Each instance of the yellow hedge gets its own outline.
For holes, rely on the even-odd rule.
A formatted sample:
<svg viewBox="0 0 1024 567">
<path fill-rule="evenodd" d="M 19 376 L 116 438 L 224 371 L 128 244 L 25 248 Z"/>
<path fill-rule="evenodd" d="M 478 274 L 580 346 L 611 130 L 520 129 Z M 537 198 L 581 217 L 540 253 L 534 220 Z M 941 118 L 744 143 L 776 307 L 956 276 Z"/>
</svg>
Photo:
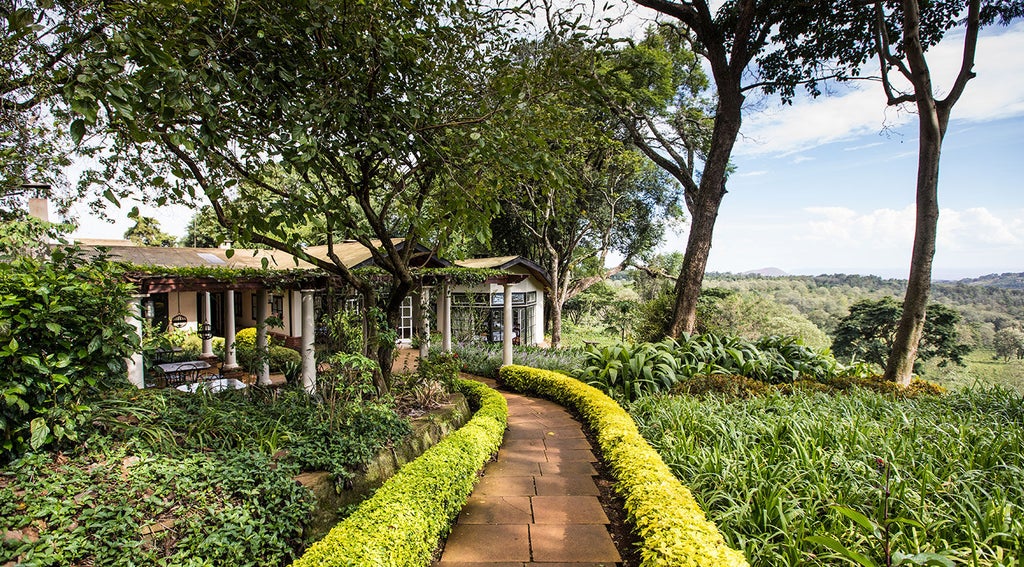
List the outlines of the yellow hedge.
<svg viewBox="0 0 1024 567">
<path fill-rule="evenodd" d="M 727 546 L 715 525 L 708 520 L 688 489 L 679 482 L 654 450 L 639 433 L 631 417 L 614 401 L 598 390 L 563 374 L 520 366 L 506 366 L 501 369 L 500 378 L 512 389 L 549 398 L 578 412 L 590 428 L 596 432 L 598 444 L 616 479 L 616 489 L 625 500 L 625 509 L 642 542 L 641 557 L 643 567 L 720 567 L 749 566 L 742 553 Z"/>
<path fill-rule="evenodd" d="M 435 549 L 466 502 L 477 478 L 477 473 L 500 446 L 507 423 L 507 404 L 500 394 L 481 383 L 463 380 L 459 388 L 471 399 L 479 400 L 480 408 L 466 425 L 449 435 L 414 461 L 404 466 L 350 516 L 336 526 L 321 540 L 309 548 L 303 556 L 293 563 L 292 567 L 335 566 L 366 567 L 396 567 L 427 566 Z"/>
</svg>

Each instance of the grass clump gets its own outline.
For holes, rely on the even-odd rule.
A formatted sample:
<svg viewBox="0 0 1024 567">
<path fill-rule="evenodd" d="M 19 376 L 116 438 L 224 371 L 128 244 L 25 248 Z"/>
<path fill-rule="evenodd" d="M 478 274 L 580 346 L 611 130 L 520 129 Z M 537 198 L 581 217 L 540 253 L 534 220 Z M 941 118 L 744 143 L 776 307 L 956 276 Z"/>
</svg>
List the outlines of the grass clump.
<svg viewBox="0 0 1024 567">
<path fill-rule="evenodd" d="M 853 387 L 841 397 L 803 390 L 788 396 L 771 394 L 742 399 L 721 397 L 655 396 L 642 398 L 628 406 L 641 431 L 679 479 L 685 479 L 711 520 L 716 522 L 730 544 L 743 550 L 754 566 L 833 565 L 840 556 L 818 542 L 828 537 L 875 563 L 885 565 L 886 547 L 895 554 L 967 565 L 1013 565 L 1024 546 L 1024 398 L 1000 389 L 956 392 L 940 397 L 901 398 Z M 882 538 L 867 526 L 888 526 L 887 537 Z M 865 519 L 864 526 L 851 519 L 858 513 Z"/>
</svg>

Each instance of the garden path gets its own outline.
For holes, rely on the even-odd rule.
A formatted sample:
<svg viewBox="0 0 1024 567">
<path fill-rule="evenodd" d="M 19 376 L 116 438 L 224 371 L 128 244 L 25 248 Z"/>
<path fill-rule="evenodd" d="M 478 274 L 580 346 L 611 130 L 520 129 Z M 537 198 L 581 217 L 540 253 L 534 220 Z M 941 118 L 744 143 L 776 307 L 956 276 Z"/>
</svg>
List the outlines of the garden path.
<svg viewBox="0 0 1024 567">
<path fill-rule="evenodd" d="M 547 400 L 501 391 L 508 404 L 508 426 L 496 460 L 487 464 L 445 544 L 442 556 L 432 567 L 612 567 L 622 563 L 609 531 L 609 520 L 603 509 L 595 479 L 598 474 L 594 466 L 597 460 L 579 422 L 563 407 Z M 393 371 L 415 369 L 418 352 L 410 348 L 396 351 Z M 495 380 L 462 374 L 467 378 L 479 380 L 496 389 Z"/>
</svg>

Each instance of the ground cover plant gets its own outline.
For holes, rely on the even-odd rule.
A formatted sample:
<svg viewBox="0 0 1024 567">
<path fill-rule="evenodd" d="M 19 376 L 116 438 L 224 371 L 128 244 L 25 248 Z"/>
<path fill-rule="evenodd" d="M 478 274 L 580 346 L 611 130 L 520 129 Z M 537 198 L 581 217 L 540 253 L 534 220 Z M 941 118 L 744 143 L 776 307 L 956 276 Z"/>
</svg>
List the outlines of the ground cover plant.
<svg viewBox="0 0 1024 567">
<path fill-rule="evenodd" d="M 62 453 L 28 453 L 0 471 L 0 525 L 5 526 L 0 543 L 0 562 L 36 565 L 122 565 L 139 564 L 184 565 L 283 565 L 295 559 L 304 547 L 303 528 L 312 505 L 310 492 L 296 484 L 293 476 L 304 470 L 328 470 L 342 483 L 364 462 L 411 431 L 408 420 L 395 411 L 401 404 L 390 396 L 378 396 L 370 374 L 376 364 L 363 356 L 341 354 L 330 359 L 331 370 L 319 375 L 317 395 L 311 396 L 297 386 L 271 391 L 256 388 L 215 394 L 186 394 L 173 389 L 121 390 L 89 403 L 89 434 L 83 434 L 83 443 Z M 424 362 L 425 373 L 402 381 L 412 387 L 454 387 L 456 370 L 453 361 L 443 358 Z M 414 393 L 395 391 L 394 396 L 415 397 Z"/>
<path fill-rule="evenodd" d="M 715 375 L 739 375 L 768 384 L 790 384 L 800 380 L 824 381 L 843 376 L 866 376 L 872 374 L 872 367 L 862 364 L 843 365 L 838 363 L 829 351 L 810 348 L 796 338 L 769 336 L 755 342 L 733 336 L 708 334 L 684 335 L 678 340 L 667 339 L 660 342 L 586 348 L 584 364 L 577 377 L 616 398 L 630 401 L 642 395 L 670 391 L 693 377 Z"/>
<path fill-rule="evenodd" d="M 839 396 L 806 391 L 787 397 L 776 393 L 744 399 L 719 396 L 700 398 L 682 395 L 642 397 L 628 407 L 645 438 L 653 445 L 678 478 L 683 479 L 731 545 L 743 550 L 753 565 L 832 565 L 861 553 L 860 565 L 886 565 L 886 548 L 893 565 L 1016 565 L 1024 545 L 1024 398 L 1005 389 L 984 389 L 905 399 L 854 388 Z"/>
<path fill-rule="evenodd" d="M 0 544 L 0 563 L 39 566 L 100 565 L 225 565 L 248 566 L 281 565 L 293 558 L 302 544 L 302 526 L 312 506 L 310 494 L 291 479 L 299 467 L 273 461 L 269 456 L 255 452 L 223 452 L 168 456 L 121 444 L 108 446 L 95 446 L 72 457 L 51 453 L 29 454 L 0 471 L 0 524 L 6 528 Z"/>
</svg>

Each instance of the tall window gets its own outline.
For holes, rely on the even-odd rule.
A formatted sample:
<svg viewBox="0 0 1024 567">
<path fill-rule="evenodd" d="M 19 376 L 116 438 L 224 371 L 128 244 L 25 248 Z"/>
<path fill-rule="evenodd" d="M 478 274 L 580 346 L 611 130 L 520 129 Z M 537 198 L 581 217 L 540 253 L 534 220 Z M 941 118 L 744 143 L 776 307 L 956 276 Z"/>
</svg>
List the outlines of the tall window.
<svg viewBox="0 0 1024 567">
<path fill-rule="evenodd" d="M 413 335 L 413 300 L 412 296 L 407 296 L 403 301 L 401 307 L 398 334 L 398 338 L 404 340 L 411 340 Z"/>
</svg>

